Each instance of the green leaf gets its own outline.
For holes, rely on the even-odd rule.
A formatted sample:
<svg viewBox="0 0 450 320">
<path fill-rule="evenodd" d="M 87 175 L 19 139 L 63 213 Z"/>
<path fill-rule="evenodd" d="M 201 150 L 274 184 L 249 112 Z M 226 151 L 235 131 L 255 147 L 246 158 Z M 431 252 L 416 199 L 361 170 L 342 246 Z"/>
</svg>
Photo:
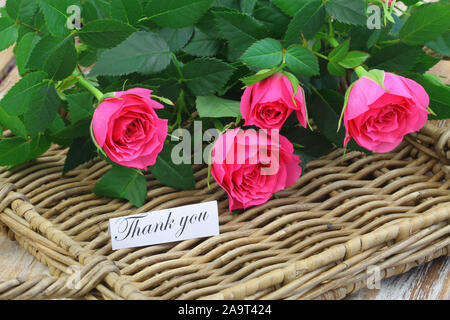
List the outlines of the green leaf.
<svg viewBox="0 0 450 320">
<path fill-rule="evenodd" d="M 336 76 L 345 76 L 346 74 L 345 68 L 344 68 L 337 63 L 332 61 L 330 61 L 327 65 L 327 69 L 331 75 Z"/>
<path fill-rule="evenodd" d="M 376 53 L 367 61 L 367 65 L 372 68 L 381 69 L 389 72 L 404 73 L 410 71 L 414 66 L 422 52 L 422 48 L 415 46 L 409 46 L 405 44 L 400 43 L 392 46 L 386 47 L 382 49 Z"/>
<path fill-rule="evenodd" d="M 98 195 L 107 196 L 105 197 L 122 198 L 127 199 L 137 207 L 141 207 L 145 202 L 147 187 L 146 179 L 139 170 L 127 167 L 115 167 L 104 175 L 94 187 L 93 192 Z"/>
<path fill-rule="evenodd" d="M 265 6 L 255 9 L 253 15 L 258 21 L 263 23 L 269 31 L 270 36 L 277 39 L 281 39 L 285 33 L 288 25 L 291 21 L 290 17 L 286 15 L 275 6 Z"/>
<path fill-rule="evenodd" d="M 183 28 L 195 24 L 206 12 L 212 5 L 213 0 L 167 0 L 163 1 L 159 0 L 150 0 L 145 9 L 145 13 L 148 18 L 149 19 L 159 25 L 164 27 L 177 28 Z"/>
<path fill-rule="evenodd" d="M 241 79 L 240 79 L 244 84 L 246 86 L 250 86 L 258 82 L 267 78 L 276 73 L 281 71 L 281 67 L 276 67 L 276 68 L 260 70 L 259 72 L 254 75 L 248 76 Z"/>
<path fill-rule="evenodd" d="M 337 108 L 342 108 L 344 98 L 339 94 L 332 90 L 325 90 L 313 95 L 309 108 L 310 114 L 318 128 L 320 133 L 329 141 L 339 147 L 343 146 L 345 135 L 344 127 L 337 131 L 339 120 L 338 114 L 336 111 Z M 352 140 L 348 145 L 349 149 L 361 151 L 367 153 L 367 150 L 359 146 Z M 334 104 L 338 105 L 335 107 L 332 105 Z"/>
<path fill-rule="evenodd" d="M 111 0 L 111 18 L 127 23 L 131 25 L 135 24 L 143 15 L 143 10 L 142 6 L 141 1 L 137 0 Z"/>
<path fill-rule="evenodd" d="M 88 137 L 90 136 L 90 132 L 91 118 L 85 118 L 62 129 L 54 133 L 53 132 L 52 138 L 55 138 L 59 140 L 72 140 L 78 138 L 84 137 Z"/>
<path fill-rule="evenodd" d="M 227 41 L 229 46 L 233 51 L 234 55 L 238 57 L 251 45 L 255 42 L 265 37 L 267 33 L 267 30 L 265 26 L 259 23 L 248 15 L 236 12 L 214 11 L 214 14 L 216 18 L 217 25 L 222 35 Z"/>
<path fill-rule="evenodd" d="M 114 20 L 95 20 L 84 25 L 82 29 L 77 32 L 82 42 L 92 47 L 97 48 L 112 48 L 116 46 L 122 42 L 126 39 L 133 33 L 137 30 L 128 24 L 120 21 Z"/>
<path fill-rule="evenodd" d="M 28 22 L 33 16 L 36 11 L 38 5 L 36 0 L 6 0 L 6 10 L 10 18 L 17 21 L 24 22 Z"/>
<path fill-rule="evenodd" d="M 16 57 L 16 64 L 18 68 L 19 74 L 23 76 L 30 70 L 26 67 L 28 63 L 31 53 L 37 43 L 41 38 L 35 33 L 31 32 L 24 35 L 18 43 L 14 49 Z"/>
<path fill-rule="evenodd" d="M 83 93 L 78 93 L 67 95 L 66 96 L 68 104 L 68 110 L 69 108 L 71 122 L 74 124 L 83 119 L 88 118 L 92 116 L 94 111 L 93 104 L 93 95 L 88 92 L 81 92 Z"/>
<path fill-rule="evenodd" d="M 28 135 L 27 131 L 22 121 L 19 117 L 10 115 L 0 107 L 0 125 L 9 129 L 17 136 L 21 137 L 26 138 Z"/>
<path fill-rule="evenodd" d="M 73 1 L 69 0 L 38 0 L 40 8 L 41 8 L 45 18 L 46 25 L 51 33 L 56 36 L 61 36 L 69 34 L 69 30 L 67 27 L 67 22 L 71 14 L 67 13 L 67 8 L 72 5 L 77 4 Z"/>
<path fill-rule="evenodd" d="M 1 17 L 0 20 L 0 51 L 6 49 L 10 46 L 17 40 L 18 36 L 18 32 L 14 21 L 11 19 L 7 17 Z"/>
<path fill-rule="evenodd" d="M 323 4 L 321 0 L 309 0 L 295 15 L 291 22 L 289 23 L 284 39 L 284 44 L 286 47 L 294 43 L 301 43 L 303 38 L 310 39 L 317 33 L 323 24 L 325 20 L 326 12 L 324 8 Z"/>
<path fill-rule="evenodd" d="M 150 169 L 153 176 L 161 182 L 166 185 L 177 189 L 186 190 L 195 189 L 195 181 L 191 164 L 183 164 L 175 165 L 171 158 L 173 145 L 168 143 L 160 153 L 155 164 Z"/>
<path fill-rule="evenodd" d="M 7 112 L 11 115 L 21 115 L 25 113 L 29 108 L 31 103 L 34 96 L 44 84 L 42 83 L 47 76 L 44 72 L 34 72 L 29 74 L 28 74 L 17 82 L 8 92 L 0 102 L 0 106 Z"/>
<path fill-rule="evenodd" d="M 150 74 L 159 72 L 163 70 L 169 65 L 171 57 L 169 48 L 164 39 L 151 32 L 136 32 L 126 40 L 115 48 L 104 51 L 91 72 L 92 75 L 124 75 L 136 72 L 143 74 Z"/>
<path fill-rule="evenodd" d="M 201 57 L 214 56 L 220 49 L 221 45 L 220 41 L 215 38 L 208 35 L 208 34 L 204 33 L 199 29 L 195 27 L 194 35 L 191 40 L 183 49 L 183 51 L 191 55 Z"/>
<path fill-rule="evenodd" d="M 38 91 L 33 95 L 29 108 L 24 115 L 24 122 L 27 129 L 31 136 L 32 137 L 36 137 L 38 133 L 44 131 L 51 124 L 57 113 L 59 106 L 59 98 L 55 89 L 52 83 L 48 82 L 40 87 Z"/>
<path fill-rule="evenodd" d="M 385 71 L 384 70 L 372 69 L 364 75 L 366 77 L 374 81 L 382 87 L 384 88 Z"/>
<path fill-rule="evenodd" d="M 241 11 L 250 15 L 252 14 L 256 4 L 257 4 L 257 0 L 240 0 L 240 7 Z"/>
<path fill-rule="evenodd" d="M 111 15 L 112 9 L 110 0 L 84 0 L 82 16 L 84 21 L 87 22 L 99 19 L 108 19 L 112 18 Z"/>
<path fill-rule="evenodd" d="M 437 3 L 438 4 L 425 5 L 418 8 L 414 11 L 400 30 L 399 37 L 404 43 L 412 45 L 419 45 L 427 43 L 427 42 L 435 39 L 449 29 L 450 25 L 450 6 L 448 5 Z"/>
<path fill-rule="evenodd" d="M 215 96 L 198 96 L 196 100 L 196 108 L 201 118 L 215 118 L 230 117 L 237 118 L 240 114 L 240 102 L 232 100 L 220 98 Z"/>
<path fill-rule="evenodd" d="M 79 166 L 80 165 L 89 161 L 97 156 L 96 149 L 97 149 L 90 138 L 77 138 L 72 143 L 66 157 L 63 169 L 63 175 Z"/>
<path fill-rule="evenodd" d="M 13 166 L 22 163 L 24 158 L 30 154 L 30 142 L 24 138 L 18 137 L 13 137 L 11 138 L 4 138 L 0 139 L 0 166 Z"/>
<path fill-rule="evenodd" d="M 268 38 L 256 42 L 242 55 L 241 60 L 250 65 L 260 68 L 272 68 L 277 66 L 281 64 L 283 58 L 282 47 L 279 41 L 272 39 Z"/>
<path fill-rule="evenodd" d="M 348 24 L 364 26 L 366 25 L 366 4 L 365 0 L 327 0 L 325 7 L 329 14 L 337 20 L 344 23 Z"/>
<path fill-rule="evenodd" d="M 75 47 L 73 35 L 65 36 L 58 36 L 56 37 L 48 35 L 39 40 L 31 52 L 27 66 L 28 67 L 33 70 L 41 70 L 46 72 L 51 79 L 58 80 L 62 80 L 72 74 L 77 62 L 77 53 Z"/>
<path fill-rule="evenodd" d="M 450 31 L 446 31 L 446 32 L 437 38 L 427 43 L 425 45 L 434 51 L 446 56 L 450 56 Z"/>
<path fill-rule="evenodd" d="M 290 70 L 295 73 L 306 76 L 311 76 L 319 74 L 319 68 L 318 61 L 314 54 L 308 49 L 302 46 L 298 45 L 292 45 L 287 49 L 286 54 L 286 62 Z"/>
<path fill-rule="evenodd" d="M 309 2 L 312 0 L 272 0 L 273 3 L 284 12 L 289 15 L 293 17 L 299 10 Z"/>
<path fill-rule="evenodd" d="M 349 39 L 340 44 L 335 48 L 332 50 L 328 56 L 329 60 L 333 62 L 339 62 L 343 60 L 349 51 L 350 41 Z"/>
<path fill-rule="evenodd" d="M 430 74 L 421 75 L 417 74 L 410 77 L 423 86 L 430 98 L 430 107 L 436 114 L 436 116 L 432 115 L 429 115 L 429 119 L 437 120 L 446 119 L 450 119 L 450 86 L 443 84 L 435 75 Z"/>
<path fill-rule="evenodd" d="M 294 126 L 289 129 L 284 135 L 286 137 L 292 142 L 304 147 L 299 150 L 304 153 L 305 153 L 314 158 L 321 157 L 328 154 L 334 147 L 328 140 L 317 132 L 309 130 L 299 126 Z M 302 163 L 304 160 L 302 157 Z"/>
<path fill-rule="evenodd" d="M 159 32 L 160 36 L 165 39 L 169 47 L 172 52 L 177 52 L 187 44 L 191 38 L 194 31 L 194 28 L 191 26 L 180 29 L 162 28 Z"/>
<path fill-rule="evenodd" d="M 23 163 L 27 162 L 34 159 L 38 157 L 44 153 L 49 149 L 51 144 L 47 137 L 45 135 L 39 134 L 38 136 L 30 140 L 30 153 L 28 157 L 24 157 Z"/>
<path fill-rule="evenodd" d="M 345 57 L 342 61 L 339 62 L 339 65 L 345 68 L 353 68 L 361 65 L 364 61 L 368 59 L 370 55 L 367 53 L 359 51 L 350 51 Z"/>
<path fill-rule="evenodd" d="M 234 71 L 233 67 L 217 59 L 211 58 L 200 58 L 193 60 L 184 65 L 182 72 L 186 81 L 186 84 L 190 90 L 195 95 L 209 95 L 214 93 L 221 89 L 226 83 Z"/>
</svg>

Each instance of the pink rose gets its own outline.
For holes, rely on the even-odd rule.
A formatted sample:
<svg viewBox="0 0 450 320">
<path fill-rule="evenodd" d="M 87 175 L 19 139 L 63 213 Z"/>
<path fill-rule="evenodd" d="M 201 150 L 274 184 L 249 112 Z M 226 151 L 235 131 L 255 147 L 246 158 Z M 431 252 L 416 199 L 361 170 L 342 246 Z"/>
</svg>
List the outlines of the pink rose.
<svg viewBox="0 0 450 320">
<path fill-rule="evenodd" d="M 229 197 L 229 210 L 239 209 L 262 204 L 268 201 L 274 193 L 284 189 L 297 181 L 301 174 L 300 159 L 294 152 L 293 146 L 288 139 L 278 134 L 278 130 L 272 130 L 272 135 L 268 137 L 264 130 L 257 131 L 252 129 L 244 130 L 238 128 L 228 131 L 220 136 L 214 145 L 212 155 L 212 168 L 211 173 L 220 186 L 226 191 Z"/>
<path fill-rule="evenodd" d="M 154 109 L 161 109 L 165 107 L 157 102 L 151 99 L 150 95 L 152 91 L 147 89 L 137 88 L 115 93 L 116 98 L 107 98 L 97 107 L 94 113 L 92 123 L 93 132 L 98 146 L 103 148 L 108 157 L 113 161 L 123 166 L 145 169 L 154 164 L 159 153 L 162 149 L 168 132 L 168 121 L 157 116 Z"/>
<path fill-rule="evenodd" d="M 392 5 L 390 4 L 395 0 L 388 0 L 388 5 Z M 384 3 L 386 3 L 386 0 L 383 0 Z"/>
<path fill-rule="evenodd" d="M 305 101 L 303 95 L 302 89 L 299 85 L 295 99 L 295 104 L 292 98 L 294 91 L 291 83 L 287 76 L 279 73 L 273 75 L 246 88 L 241 100 L 241 113 L 245 121 L 245 125 L 255 125 L 263 129 L 280 129 L 286 120 L 294 110 L 297 112 L 297 117 L 302 126 L 306 128 L 306 116 Z"/>
<path fill-rule="evenodd" d="M 346 130 L 345 144 L 347 144 L 351 136 L 360 146 L 375 152 L 389 152 L 399 145 L 406 134 L 420 130 L 428 119 L 428 113 L 429 97 L 423 87 L 411 79 L 385 72 L 384 85 L 385 89 L 369 78 L 363 77 L 356 82 L 350 92 L 347 106 L 344 112 L 344 123 Z"/>
</svg>

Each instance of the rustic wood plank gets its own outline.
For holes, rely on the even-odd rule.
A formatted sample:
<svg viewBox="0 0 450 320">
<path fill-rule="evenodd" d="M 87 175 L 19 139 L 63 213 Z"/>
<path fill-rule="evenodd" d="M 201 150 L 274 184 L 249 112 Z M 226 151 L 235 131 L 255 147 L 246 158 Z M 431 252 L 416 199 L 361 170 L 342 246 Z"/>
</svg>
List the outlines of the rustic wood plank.
<svg viewBox="0 0 450 320">
<path fill-rule="evenodd" d="M 0 279 L 23 278 L 30 278 L 45 274 L 46 275 L 50 275 L 48 267 L 38 261 L 15 241 L 11 241 L 4 233 L 0 233 Z"/>
<path fill-rule="evenodd" d="M 450 300 L 450 257 L 441 257 L 430 262 L 421 265 L 412 269 L 408 272 L 397 276 L 382 280 L 380 284 L 380 289 L 362 289 L 355 293 L 345 298 L 348 300 Z"/>
</svg>

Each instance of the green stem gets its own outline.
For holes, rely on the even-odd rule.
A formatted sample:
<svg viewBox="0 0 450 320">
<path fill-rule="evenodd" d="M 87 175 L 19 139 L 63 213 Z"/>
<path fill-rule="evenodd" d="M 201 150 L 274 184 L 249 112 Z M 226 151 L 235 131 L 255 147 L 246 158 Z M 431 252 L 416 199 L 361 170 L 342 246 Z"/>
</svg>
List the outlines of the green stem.
<svg viewBox="0 0 450 320">
<path fill-rule="evenodd" d="M 313 52 L 314 54 L 323 59 L 328 60 L 329 60 L 328 57 L 321 54 L 317 52 Z"/>
<path fill-rule="evenodd" d="M 179 75 L 180 76 L 180 80 L 183 81 L 184 81 L 184 78 L 182 73 L 181 70 L 178 59 L 177 58 L 175 54 L 174 53 L 170 54 L 172 55 L 172 59 Z"/>
<path fill-rule="evenodd" d="M 100 102 L 103 100 L 104 94 L 86 79 L 83 76 L 79 75 L 78 78 L 78 82 L 94 95 L 99 102 Z"/>
<path fill-rule="evenodd" d="M 377 42 L 378 45 L 389 45 L 398 43 L 402 40 L 398 39 L 393 39 L 395 40 L 389 40 Z"/>
<path fill-rule="evenodd" d="M 359 78 L 361 78 L 367 74 L 367 71 L 361 66 L 359 66 L 355 68 L 354 69 Z"/>
</svg>

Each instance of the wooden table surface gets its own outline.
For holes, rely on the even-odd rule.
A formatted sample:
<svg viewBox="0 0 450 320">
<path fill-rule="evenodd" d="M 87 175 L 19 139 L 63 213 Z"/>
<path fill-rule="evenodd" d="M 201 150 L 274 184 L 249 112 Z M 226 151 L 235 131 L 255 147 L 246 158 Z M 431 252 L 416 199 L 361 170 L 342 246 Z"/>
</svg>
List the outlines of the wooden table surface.
<svg viewBox="0 0 450 320">
<path fill-rule="evenodd" d="M 346 299 L 353 300 L 359 300 L 363 299 L 374 300 L 378 299 L 385 300 L 432 300 L 436 299 L 443 300 L 450 300 L 450 257 L 441 257 L 415 268 L 404 274 L 381 280 L 380 289 L 363 289 L 353 294 L 346 297 Z M 0 233 L 0 280 L 20 277 L 21 278 L 30 278 L 44 274 L 49 274 L 48 268 L 39 262 L 16 242 L 10 240 L 4 233 Z M 14 59 L 11 48 L 0 52 L 0 100 L 4 95 L 19 78 L 17 68 L 13 67 L 14 63 Z M 450 61 L 442 61 L 430 71 L 438 75 L 445 77 L 450 74 Z M 449 78 L 442 80 L 448 84 L 450 84 Z M 0 0 L 0 7 L 4 4 L 5 0 Z"/>
</svg>

